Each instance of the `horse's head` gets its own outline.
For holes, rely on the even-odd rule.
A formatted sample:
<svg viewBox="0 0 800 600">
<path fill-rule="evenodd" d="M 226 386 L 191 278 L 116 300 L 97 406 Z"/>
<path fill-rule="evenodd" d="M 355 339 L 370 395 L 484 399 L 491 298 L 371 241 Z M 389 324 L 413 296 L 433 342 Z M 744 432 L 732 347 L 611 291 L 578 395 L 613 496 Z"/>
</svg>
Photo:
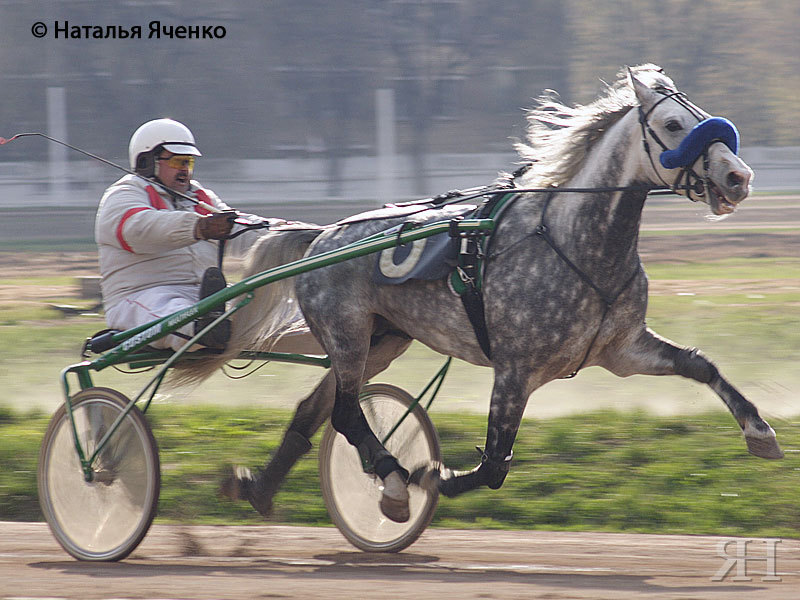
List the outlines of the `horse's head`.
<svg viewBox="0 0 800 600">
<path fill-rule="evenodd" d="M 735 211 L 737 205 L 750 194 L 753 172 L 738 155 L 739 134 L 731 122 L 720 117 L 713 117 L 690 101 L 658 67 L 646 65 L 628 71 L 629 81 L 639 102 L 638 112 L 646 156 L 645 170 L 654 175 L 653 182 L 666 184 L 676 192 L 693 200 L 707 203 L 715 215 L 726 215 Z"/>
</svg>

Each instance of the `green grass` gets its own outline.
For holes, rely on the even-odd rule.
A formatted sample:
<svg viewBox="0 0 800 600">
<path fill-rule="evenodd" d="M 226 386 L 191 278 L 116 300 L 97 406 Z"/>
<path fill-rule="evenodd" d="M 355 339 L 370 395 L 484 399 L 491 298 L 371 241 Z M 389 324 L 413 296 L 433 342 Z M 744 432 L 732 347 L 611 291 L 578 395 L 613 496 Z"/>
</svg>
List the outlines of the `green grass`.
<svg viewBox="0 0 800 600">
<path fill-rule="evenodd" d="M 787 456 L 783 461 L 765 461 L 748 455 L 737 427 L 727 414 L 707 414 L 686 418 L 659 418 L 635 412 L 603 412 L 546 420 L 525 419 L 515 446 L 513 467 L 501 490 L 482 489 L 453 499 L 441 498 L 433 527 L 620 531 L 794 537 L 800 536 L 800 509 L 796 493 L 800 467 L 800 423 L 774 423 Z M 276 446 L 290 415 L 286 411 L 197 407 L 154 406 L 148 414 L 160 447 L 163 480 L 159 511 L 160 522 L 245 524 L 261 522 L 249 504 L 219 499 L 216 494 L 221 466 L 229 462 L 258 466 Z M 0 449 L 0 516 L 12 520 L 40 520 L 36 497 L 36 455 L 48 417 L 0 410 L 0 435 L 5 442 Z M 316 448 L 297 464 L 276 498 L 275 522 L 317 525 L 330 524 L 319 490 Z M 453 468 L 471 468 L 479 461 L 474 445 L 483 443 L 486 417 L 431 412 L 440 435 L 446 464 Z"/>
<path fill-rule="evenodd" d="M 686 263 L 676 264 L 655 263 L 644 265 L 650 279 L 657 280 L 707 280 L 730 279 L 762 280 L 767 279 L 795 279 L 800 278 L 800 258 L 787 257 L 785 258 L 733 258 L 704 263 Z"/>
<path fill-rule="evenodd" d="M 800 291 L 776 289 L 775 293 L 749 295 L 744 293 L 651 296 L 646 320 L 657 332 L 684 345 L 701 347 L 760 408 L 778 399 L 785 408 L 796 404 L 791 391 L 800 385 L 800 375 L 795 367 L 800 357 Z M 80 361 L 79 350 L 85 337 L 105 327 L 102 317 L 63 317 L 45 305 L 22 304 L 2 310 L 0 323 L 0 401 L 22 410 L 35 407 L 51 412 L 60 402 L 58 377 L 62 367 Z M 551 414 L 566 405 L 576 409 L 644 407 L 655 409 L 659 415 L 677 398 L 688 398 L 692 413 L 718 407 L 716 398 L 704 389 L 703 404 L 693 402 L 698 393 L 688 382 L 672 379 L 634 378 L 622 381 L 597 369 L 588 369 L 572 382 L 554 382 L 535 394 L 528 406 L 532 415 Z M 321 371 L 300 366 L 268 365 L 251 377 L 233 383 L 219 373 L 197 390 L 168 392 L 190 403 L 230 403 L 289 408 L 318 380 Z M 800 278 L 800 259 L 735 259 L 703 264 L 647 265 L 652 280 L 683 279 L 710 281 L 717 277 L 752 279 L 777 279 L 794 275 Z M 456 362 L 437 403 L 437 410 L 468 411 L 486 414 L 492 371 Z M 418 391 L 442 360 L 434 353 L 416 344 L 379 379 Z M 143 378 L 120 375 L 109 369 L 99 374 L 96 382 L 136 394 Z M 686 411 L 686 401 L 674 410 Z"/>
</svg>

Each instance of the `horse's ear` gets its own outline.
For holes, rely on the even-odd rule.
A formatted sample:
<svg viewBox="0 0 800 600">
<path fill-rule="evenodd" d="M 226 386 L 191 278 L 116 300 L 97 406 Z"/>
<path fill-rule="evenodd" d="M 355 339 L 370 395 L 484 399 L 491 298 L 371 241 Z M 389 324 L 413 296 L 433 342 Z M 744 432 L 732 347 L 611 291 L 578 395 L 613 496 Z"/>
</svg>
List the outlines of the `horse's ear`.
<svg viewBox="0 0 800 600">
<path fill-rule="evenodd" d="M 645 109 L 649 107 L 653 100 L 653 91 L 644 83 L 637 78 L 632 69 L 628 66 L 627 70 L 629 82 L 635 93 L 640 105 Z"/>
</svg>

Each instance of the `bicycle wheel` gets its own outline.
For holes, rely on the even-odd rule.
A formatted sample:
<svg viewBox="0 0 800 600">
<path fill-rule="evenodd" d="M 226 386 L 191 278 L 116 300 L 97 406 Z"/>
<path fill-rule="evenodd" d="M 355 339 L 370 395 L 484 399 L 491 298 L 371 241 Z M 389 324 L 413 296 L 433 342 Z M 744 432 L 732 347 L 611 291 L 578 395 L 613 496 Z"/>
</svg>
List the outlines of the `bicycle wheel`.
<svg viewBox="0 0 800 600">
<path fill-rule="evenodd" d="M 135 549 L 148 531 L 156 512 L 160 488 L 160 469 L 157 445 L 143 413 L 135 406 L 123 420 L 94 461 L 94 481 L 86 482 L 75 447 L 72 426 L 66 408 L 63 404 L 52 417 L 40 450 L 38 470 L 38 485 L 40 506 L 55 538 L 68 553 L 79 560 L 96 561 L 114 561 L 123 559 Z M 78 438 L 87 459 L 93 454 L 100 441 L 129 403 L 128 398 L 113 389 L 94 387 L 79 391 L 72 399 L 72 409 Z"/>
<path fill-rule="evenodd" d="M 394 523 L 381 513 L 379 504 L 382 493 L 382 481 L 376 475 L 365 473 L 357 450 L 329 424 L 320 443 L 319 458 L 321 488 L 325 504 L 332 521 L 348 541 L 361 550 L 375 552 L 398 552 L 415 542 L 429 524 L 434 514 L 438 501 L 438 491 L 426 491 L 418 486 L 409 486 L 410 518 L 406 523 Z M 418 404 L 384 445 L 408 469 L 413 470 L 419 467 L 437 465 L 441 462 L 440 447 L 437 433 L 425 410 Z M 364 387 L 360 399 L 361 406 L 370 426 L 379 439 L 383 438 L 406 412 L 414 399 L 402 389 L 386 384 L 372 384 Z"/>
</svg>

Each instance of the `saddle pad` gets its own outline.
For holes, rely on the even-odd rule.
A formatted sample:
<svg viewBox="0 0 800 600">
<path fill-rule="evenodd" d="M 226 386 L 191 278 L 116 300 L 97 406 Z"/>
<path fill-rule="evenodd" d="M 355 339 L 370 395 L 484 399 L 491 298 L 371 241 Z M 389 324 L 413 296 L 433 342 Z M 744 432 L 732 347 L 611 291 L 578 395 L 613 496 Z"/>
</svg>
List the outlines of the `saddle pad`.
<svg viewBox="0 0 800 600">
<path fill-rule="evenodd" d="M 336 222 L 335 225 L 348 225 L 361 222 L 374 220 L 399 218 L 423 212 L 433 208 L 433 204 L 422 204 L 403 206 L 387 205 L 382 208 L 356 214 Z"/>
<path fill-rule="evenodd" d="M 418 240 L 407 244 L 386 249 L 378 253 L 372 280 L 377 284 L 390 285 L 398 285 L 410 279 L 433 280 L 446 278 L 458 264 L 459 240 L 450 237 L 448 233 L 442 233 Z M 474 212 L 476 206 L 452 206 L 421 212 L 405 221 L 421 225 L 437 221 L 448 220 Z"/>
</svg>

